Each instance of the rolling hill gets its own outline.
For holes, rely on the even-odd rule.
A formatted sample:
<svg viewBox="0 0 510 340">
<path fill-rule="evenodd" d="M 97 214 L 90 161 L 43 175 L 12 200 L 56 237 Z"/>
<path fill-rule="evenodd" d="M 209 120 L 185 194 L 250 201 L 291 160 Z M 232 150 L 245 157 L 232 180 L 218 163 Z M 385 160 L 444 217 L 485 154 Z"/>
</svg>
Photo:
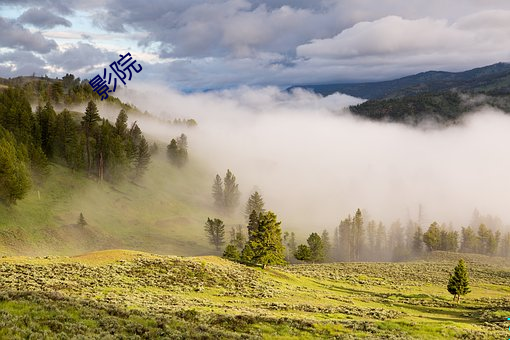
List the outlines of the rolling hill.
<svg viewBox="0 0 510 340">
<path fill-rule="evenodd" d="M 460 255 L 447 253 L 435 253 L 427 262 L 391 263 L 346 263 L 299 265 L 262 269 L 245 266 L 212 256 L 187 258 L 157 255 L 132 251 L 110 250 L 73 257 L 47 257 L 43 258 L 5 257 L 0 259 L 0 338 L 24 338 L 28 337 L 101 339 L 108 338 L 153 339 L 280 339 L 381 338 L 404 339 L 496 339 L 508 337 L 506 318 L 510 313 L 508 296 L 509 276 L 509 262 L 502 259 L 496 264 L 494 258 L 465 254 L 470 272 L 472 292 L 465 297 L 460 304 L 454 303 L 446 289 L 447 278 Z"/>
<path fill-rule="evenodd" d="M 471 70 L 460 72 L 429 71 L 393 80 L 377 82 L 336 84 L 308 85 L 299 85 L 288 88 L 303 88 L 308 89 L 325 96 L 333 93 L 338 92 L 365 99 L 384 99 L 395 98 L 426 93 L 434 93 L 455 90 L 459 92 L 480 93 L 506 94 L 510 93 L 510 63 L 501 63 L 493 64 L 493 65 L 477 68 Z"/>
</svg>

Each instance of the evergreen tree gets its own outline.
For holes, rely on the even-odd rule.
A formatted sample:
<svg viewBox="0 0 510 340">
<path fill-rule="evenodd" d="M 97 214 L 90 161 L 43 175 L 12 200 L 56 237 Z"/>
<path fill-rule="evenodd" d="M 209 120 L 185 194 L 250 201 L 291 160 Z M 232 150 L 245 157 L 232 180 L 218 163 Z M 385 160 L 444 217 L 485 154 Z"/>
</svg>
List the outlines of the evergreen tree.
<svg viewBox="0 0 510 340">
<path fill-rule="evenodd" d="M 310 250 L 311 255 L 310 260 L 313 262 L 321 262 L 323 261 L 325 256 L 324 249 L 324 245 L 320 236 L 316 233 L 312 233 L 308 238 L 307 240 L 308 246 Z"/>
<path fill-rule="evenodd" d="M 386 229 L 383 223 L 379 222 L 377 229 L 377 233 L 376 242 L 377 243 L 376 248 L 376 253 L 380 256 L 381 256 L 386 252 L 387 248 L 387 240 Z"/>
<path fill-rule="evenodd" d="M 40 131 L 41 137 L 40 136 L 41 143 L 41 147 L 43 151 L 48 158 L 52 158 L 54 153 L 54 141 L 56 133 L 56 114 L 51 104 L 48 101 L 43 108 L 38 107 L 36 113 L 36 117 Z"/>
<path fill-rule="evenodd" d="M 248 264 L 254 263 L 253 262 L 255 255 L 255 254 L 250 244 L 251 243 L 246 243 L 242 251 L 241 256 L 241 263 Z"/>
<path fill-rule="evenodd" d="M 225 230 L 224 222 L 216 218 L 212 219 L 208 218 L 206 223 L 204 229 L 209 240 L 209 243 L 215 246 L 216 250 L 219 251 L 221 246 L 224 244 Z"/>
<path fill-rule="evenodd" d="M 503 236 L 501 243 L 500 251 L 500 255 L 503 257 L 509 257 L 510 259 L 510 231 Z"/>
<path fill-rule="evenodd" d="M 461 247 L 460 251 L 466 253 L 475 253 L 480 248 L 479 245 L 479 241 L 473 228 L 469 227 L 465 228 L 464 227 L 461 229 L 462 241 Z"/>
<path fill-rule="evenodd" d="M 188 160 L 188 155 L 187 146 L 188 144 L 186 135 L 182 134 L 178 139 L 172 139 L 170 143 L 167 147 L 167 155 L 172 164 L 180 168 L 186 164 Z"/>
<path fill-rule="evenodd" d="M 346 219 L 342 220 L 339 226 L 340 246 L 341 253 L 340 254 L 340 261 L 352 261 L 353 259 L 351 250 L 353 245 L 352 244 L 352 219 L 350 214 Z"/>
<path fill-rule="evenodd" d="M 26 151 L 22 146 L 18 147 L 14 138 L 9 132 L 4 130 L 0 126 L 0 201 L 1 201 L 8 205 L 15 204 L 17 200 L 22 199 L 28 191 L 31 185 L 31 181 L 29 172 L 26 166 L 26 156 L 23 155 L 23 149 Z"/>
<path fill-rule="evenodd" d="M 80 213 L 78 221 L 78 225 L 83 227 L 84 226 L 88 225 L 88 224 L 85 219 L 83 214 L 81 213 Z"/>
<path fill-rule="evenodd" d="M 135 163 L 137 157 L 138 151 L 138 147 L 141 141 L 142 135 L 141 130 L 135 120 L 132 124 L 127 136 L 124 140 L 125 140 L 125 145 L 126 155 L 130 163 Z"/>
<path fill-rule="evenodd" d="M 446 233 L 441 232 L 442 237 L 446 238 L 445 239 L 445 240 L 440 243 L 444 244 L 443 250 L 448 251 L 456 252 L 458 249 L 458 232 L 456 231 L 451 230 L 449 231 L 444 232 Z"/>
<path fill-rule="evenodd" d="M 441 238 L 441 231 L 437 222 L 433 222 L 423 236 L 423 240 L 428 249 L 432 251 L 437 250 L 440 248 Z"/>
<path fill-rule="evenodd" d="M 237 247 L 233 244 L 230 244 L 226 246 L 226 247 L 223 254 L 223 257 L 229 260 L 237 262 L 241 260 L 240 259 L 241 256 Z"/>
<path fill-rule="evenodd" d="M 135 163 L 135 179 L 141 178 L 147 169 L 150 162 L 151 155 L 149 150 L 149 146 L 147 142 L 143 136 L 142 135 L 140 142 L 138 146 L 138 151 Z"/>
<path fill-rule="evenodd" d="M 127 137 L 128 131 L 128 123 L 127 125 L 128 120 L 128 116 L 125 110 L 121 109 L 116 119 L 115 126 L 115 131 L 117 135 L 123 138 Z"/>
<path fill-rule="evenodd" d="M 463 259 L 460 259 L 457 266 L 455 267 L 453 275 L 451 273 L 450 275 L 447 287 L 448 292 L 454 296 L 454 301 L 460 302 L 460 296 L 465 295 L 470 292 L 468 274 L 466 265 Z"/>
<path fill-rule="evenodd" d="M 215 178 L 215 180 L 212 187 L 212 194 L 214 201 L 214 205 L 217 209 L 221 211 L 223 209 L 224 205 L 224 194 L 223 183 L 221 177 L 217 174 Z"/>
<path fill-rule="evenodd" d="M 414 254 L 418 255 L 421 254 L 421 253 L 423 249 L 423 234 L 421 226 L 418 226 L 413 236 L 413 240 L 412 247 Z"/>
<path fill-rule="evenodd" d="M 159 153 L 159 147 L 157 143 L 156 142 L 152 142 L 154 143 L 150 146 L 150 153 L 151 155 L 155 155 Z"/>
<path fill-rule="evenodd" d="M 77 169 L 82 166 L 83 161 L 82 157 L 83 153 L 80 146 L 80 141 L 78 132 L 79 126 L 74 120 L 70 112 L 65 108 L 56 118 L 56 133 L 55 140 L 57 155 L 64 161 L 65 165 L 73 169 Z"/>
<path fill-rule="evenodd" d="M 324 257 L 323 261 L 329 262 L 332 258 L 332 248 L 330 239 L 328 231 L 324 229 L 320 238 L 321 238 L 323 246 Z"/>
<path fill-rule="evenodd" d="M 97 123 L 100 119 L 97 107 L 95 103 L 92 100 L 88 102 L 85 114 L 82 119 L 82 126 L 84 130 L 86 138 L 86 146 L 87 164 L 87 168 L 89 175 L 92 168 L 91 148 L 90 143 L 90 138 L 92 134 L 94 129 L 97 125 Z"/>
<path fill-rule="evenodd" d="M 248 243 L 247 243 L 253 251 L 254 255 L 252 261 L 253 263 L 262 265 L 264 269 L 266 265 L 277 264 L 285 264 L 284 255 L 284 247 L 282 243 L 282 238 L 280 226 L 281 222 L 277 222 L 277 216 L 273 213 L 271 211 L 259 214 L 258 223 L 258 228 L 253 232 L 252 237 Z"/>
<path fill-rule="evenodd" d="M 187 137 L 183 132 L 177 139 L 177 145 L 179 149 L 186 150 L 188 149 L 188 144 Z M 187 158 L 187 153 L 186 156 Z"/>
<path fill-rule="evenodd" d="M 337 226 L 335 229 L 334 227 L 333 246 L 332 250 L 333 254 L 332 258 L 336 261 L 339 261 L 341 258 L 340 239 L 339 229 Z"/>
<path fill-rule="evenodd" d="M 373 220 L 372 220 L 368 222 L 367 227 L 367 234 L 368 248 L 367 255 L 369 259 L 374 259 L 375 257 L 376 239 L 377 235 L 376 232 L 377 226 L 375 221 Z"/>
<path fill-rule="evenodd" d="M 360 209 L 357 209 L 354 217 L 352 223 L 352 241 L 353 259 L 357 261 L 360 259 L 360 255 L 363 244 L 363 237 L 364 233 L 363 226 L 363 217 Z"/>
<path fill-rule="evenodd" d="M 240 193 L 238 188 L 238 184 L 236 182 L 236 178 L 234 174 L 228 169 L 224 179 L 224 206 L 226 213 L 230 213 L 237 207 L 239 203 Z"/>
<path fill-rule="evenodd" d="M 312 253 L 309 246 L 302 244 L 298 246 L 296 251 L 294 253 L 294 257 L 298 260 L 303 261 L 310 262 L 312 258 Z"/>
<path fill-rule="evenodd" d="M 33 133 L 34 121 L 31 106 L 25 93 L 21 88 L 10 87 L 0 92 L 0 125 L 8 131 L 12 133 L 17 143 L 22 143 L 26 145 L 31 141 L 36 142 Z M 41 145 L 36 143 L 36 147 Z"/>
<path fill-rule="evenodd" d="M 481 223 L 478 229 L 478 235 L 479 253 L 487 255 L 493 255 L 496 251 L 498 246 L 499 240 L 499 236 L 492 232 L 492 230 L 488 229 L 485 224 Z"/>
<path fill-rule="evenodd" d="M 244 233 L 243 232 L 242 228 L 244 228 L 240 225 L 236 226 L 238 227 L 232 227 L 230 233 L 230 244 L 233 244 L 240 252 L 243 249 L 246 242 L 246 238 Z"/>
<path fill-rule="evenodd" d="M 251 194 L 246 204 L 245 211 L 245 215 L 248 220 L 254 210 L 257 215 L 263 212 L 265 212 L 264 206 L 264 202 L 261 195 L 256 191 L 252 194 Z"/>
</svg>

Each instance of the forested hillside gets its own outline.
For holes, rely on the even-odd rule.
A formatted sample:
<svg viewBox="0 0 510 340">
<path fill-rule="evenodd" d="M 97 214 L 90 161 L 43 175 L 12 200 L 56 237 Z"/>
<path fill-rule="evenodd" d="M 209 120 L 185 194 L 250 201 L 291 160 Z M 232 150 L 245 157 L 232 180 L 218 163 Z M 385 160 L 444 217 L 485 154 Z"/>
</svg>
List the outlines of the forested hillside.
<svg viewBox="0 0 510 340">
<path fill-rule="evenodd" d="M 128 114 L 141 115 L 139 110 L 110 96 L 109 109 L 119 112 L 113 123 L 106 119 L 95 104 L 99 100 L 88 84 L 67 74 L 61 81 L 44 78 L 22 77 L 3 81 L 5 85 L 0 90 L 0 185 L 0 254 L 75 254 L 81 252 L 116 247 L 143 249 L 165 253 L 198 254 L 207 252 L 209 248 L 201 238 L 196 239 L 195 231 L 200 229 L 208 211 L 207 201 L 190 194 L 189 190 L 208 190 L 209 183 L 199 166 L 191 165 L 184 172 L 172 165 L 164 151 L 158 151 L 166 146 L 153 142 L 149 143 L 136 122 L 128 123 Z M 197 124 L 194 120 L 175 119 L 169 124 L 183 131 Z"/>
<path fill-rule="evenodd" d="M 413 125 L 418 124 L 423 121 L 434 121 L 444 124 L 454 123 L 459 121 L 465 113 L 478 110 L 484 107 L 491 107 L 510 113 L 510 63 L 498 63 L 492 65 L 458 73 L 431 71 L 393 80 L 380 82 L 352 84 L 308 85 L 298 86 L 325 95 L 339 92 L 362 98 L 368 99 L 366 102 L 350 107 L 351 113 L 374 120 L 401 122 Z"/>
</svg>

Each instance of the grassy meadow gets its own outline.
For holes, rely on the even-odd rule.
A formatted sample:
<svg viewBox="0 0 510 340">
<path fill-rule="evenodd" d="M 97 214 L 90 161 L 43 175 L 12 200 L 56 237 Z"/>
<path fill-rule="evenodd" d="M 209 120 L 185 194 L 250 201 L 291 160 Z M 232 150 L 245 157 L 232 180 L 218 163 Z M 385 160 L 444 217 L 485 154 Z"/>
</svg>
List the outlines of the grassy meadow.
<svg viewBox="0 0 510 340">
<path fill-rule="evenodd" d="M 448 275 L 456 264 L 459 254 L 434 253 L 425 261 L 402 263 L 349 263 L 293 265 L 263 269 L 244 266 L 216 257 L 179 257 L 120 250 L 108 250 L 72 257 L 4 257 L 0 259 L 0 338 L 12 339 L 21 338 L 39 339 L 56 338 L 101 339 L 115 338 L 136 339 L 165 338 L 169 339 L 190 338 L 296 339 L 329 338 L 347 339 L 352 338 L 425 339 L 459 338 L 468 339 L 504 339 L 510 336 L 506 319 L 510 315 L 510 264 L 508 260 L 463 254 L 469 269 L 472 292 L 456 304 L 446 289 Z"/>
<path fill-rule="evenodd" d="M 165 158 L 164 150 L 154 156 L 148 171 L 142 180 L 136 184 L 124 179 L 117 183 L 99 182 L 95 179 L 88 179 L 85 173 L 78 173 L 51 162 L 49 173 L 41 183 L 34 183 L 26 197 L 10 207 L 0 204 L 0 255 L 73 255 L 96 250 L 118 248 L 136 249 L 166 254 L 196 255 L 214 253 L 203 233 L 203 225 L 207 218 L 216 214 L 211 205 L 210 188 L 213 177 L 197 164 L 191 164 L 182 170 L 176 169 Z M 81 212 L 89 225 L 83 227 L 76 225 Z"/>
</svg>

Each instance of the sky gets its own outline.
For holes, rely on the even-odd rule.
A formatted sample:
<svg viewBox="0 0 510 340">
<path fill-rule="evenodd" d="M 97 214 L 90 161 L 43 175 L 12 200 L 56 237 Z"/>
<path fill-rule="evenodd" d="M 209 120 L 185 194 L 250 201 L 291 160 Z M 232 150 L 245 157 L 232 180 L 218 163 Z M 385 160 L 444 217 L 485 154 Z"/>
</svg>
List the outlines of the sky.
<svg viewBox="0 0 510 340">
<path fill-rule="evenodd" d="M 332 0 L 296 1 L 222 0 L 155 0 L 150 2 L 134 0 L 0 0 L 0 77 L 11 77 L 34 74 L 60 78 L 67 73 L 90 79 L 122 54 L 130 52 L 144 68 L 136 77 L 143 82 L 157 82 L 178 90 L 190 91 L 232 88 L 243 86 L 277 86 L 281 88 L 291 85 L 385 80 L 430 70 L 459 71 L 510 60 L 510 2 L 503 0 L 418 1 L 414 0 Z"/>
</svg>

